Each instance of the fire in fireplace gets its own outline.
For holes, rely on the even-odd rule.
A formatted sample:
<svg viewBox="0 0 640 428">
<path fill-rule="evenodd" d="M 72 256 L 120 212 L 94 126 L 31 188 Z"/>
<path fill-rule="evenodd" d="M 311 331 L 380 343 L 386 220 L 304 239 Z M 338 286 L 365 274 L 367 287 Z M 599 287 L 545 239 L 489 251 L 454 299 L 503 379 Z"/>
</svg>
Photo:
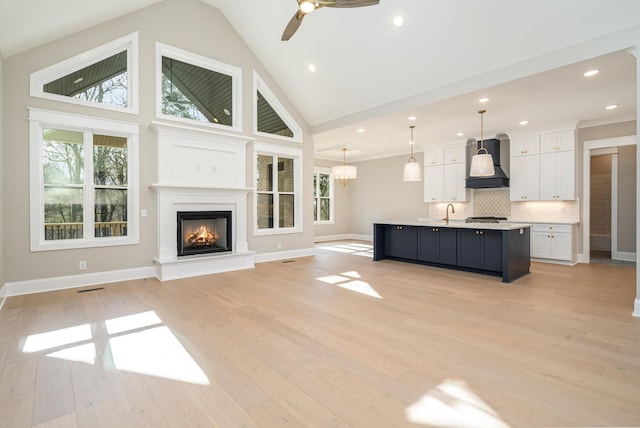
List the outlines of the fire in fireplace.
<svg viewBox="0 0 640 428">
<path fill-rule="evenodd" d="M 182 256 L 232 251 L 232 215 L 231 211 L 183 211 L 177 213 L 177 255 Z"/>
</svg>

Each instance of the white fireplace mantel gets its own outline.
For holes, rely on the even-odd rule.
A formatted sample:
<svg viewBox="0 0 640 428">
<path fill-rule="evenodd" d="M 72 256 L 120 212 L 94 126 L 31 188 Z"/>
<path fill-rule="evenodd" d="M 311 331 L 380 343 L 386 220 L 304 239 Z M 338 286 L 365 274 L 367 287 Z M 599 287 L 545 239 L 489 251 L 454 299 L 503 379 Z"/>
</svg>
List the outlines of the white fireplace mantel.
<svg viewBox="0 0 640 428">
<path fill-rule="evenodd" d="M 254 267 L 254 252 L 248 249 L 247 234 L 247 196 L 253 189 L 246 187 L 246 144 L 251 140 L 245 137 L 195 129 L 154 123 L 153 127 L 157 135 L 157 182 L 149 186 L 157 193 L 157 253 L 155 258 L 156 274 L 160 281 Z M 232 211 L 232 252 L 216 253 L 181 257 L 177 257 L 177 215 L 178 211 Z"/>
</svg>

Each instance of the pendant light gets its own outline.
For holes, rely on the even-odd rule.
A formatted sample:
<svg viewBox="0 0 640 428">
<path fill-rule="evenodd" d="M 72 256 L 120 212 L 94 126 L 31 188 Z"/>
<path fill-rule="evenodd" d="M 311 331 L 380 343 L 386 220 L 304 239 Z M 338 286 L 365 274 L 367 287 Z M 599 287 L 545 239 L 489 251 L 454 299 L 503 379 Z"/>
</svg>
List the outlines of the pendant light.
<svg viewBox="0 0 640 428">
<path fill-rule="evenodd" d="M 483 127 L 483 116 L 486 110 L 481 110 L 478 112 L 481 116 L 481 122 L 480 149 L 477 150 L 476 154 L 472 157 L 469 177 L 481 177 L 492 176 L 495 174 L 495 170 L 492 156 L 484 146 Z M 486 153 L 481 154 L 482 150 Z"/>
<path fill-rule="evenodd" d="M 337 165 L 332 167 L 331 172 L 333 179 L 339 182 L 344 186 L 349 183 L 349 181 L 357 178 L 357 167 L 352 165 L 346 165 L 346 154 L 347 148 L 343 148 L 343 165 Z"/>
<path fill-rule="evenodd" d="M 414 156 L 414 139 L 413 134 L 415 125 L 409 126 L 411 134 L 411 139 L 409 143 L 411 147 L 411 156 L 407 163 L 406 162 L 404 166 L 403 181 L 421 181 L 421 167 L 419 163 Z"/>
</svg>

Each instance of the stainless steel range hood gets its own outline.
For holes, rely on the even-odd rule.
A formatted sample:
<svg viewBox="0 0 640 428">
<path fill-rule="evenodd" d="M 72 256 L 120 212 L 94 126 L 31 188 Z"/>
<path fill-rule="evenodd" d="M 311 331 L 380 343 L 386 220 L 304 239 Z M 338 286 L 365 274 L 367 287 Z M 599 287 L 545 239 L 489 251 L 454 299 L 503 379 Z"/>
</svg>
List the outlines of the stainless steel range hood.
<svg viewBox="0 0 640 428">
<path fill-rule="evenodd" d="M 476 189 L 481 188 L 492 188 L 509 187 L 509 178 L 504 169 L 508 170 L 509 154 L 509 139 L 503 133 L 492 139 L 485 139 L 483 145 L 492 156 L 494 162 L 495 172 L 494 176 L 482 177 L 468 177 L 466 180 L 466 188 Z M 481 147 L 479 140 L 474 147 L 473 153 L 477 153 L 477 149 Z M 505 163 L 501 164 L 501 159 L 504 159 Z"/>
</svg>

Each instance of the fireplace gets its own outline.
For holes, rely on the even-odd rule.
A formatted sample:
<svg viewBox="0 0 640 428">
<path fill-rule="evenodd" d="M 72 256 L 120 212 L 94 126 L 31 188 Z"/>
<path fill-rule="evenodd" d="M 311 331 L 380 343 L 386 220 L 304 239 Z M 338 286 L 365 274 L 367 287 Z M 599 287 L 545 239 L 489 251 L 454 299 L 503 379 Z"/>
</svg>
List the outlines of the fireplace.
<svg viewBox="0 0 640 428">
<path fill-rule="evenodd" d="M 184 256 L 232 251 L 232 211 L 177 211 L 177 257 Z"/>
</svg>

